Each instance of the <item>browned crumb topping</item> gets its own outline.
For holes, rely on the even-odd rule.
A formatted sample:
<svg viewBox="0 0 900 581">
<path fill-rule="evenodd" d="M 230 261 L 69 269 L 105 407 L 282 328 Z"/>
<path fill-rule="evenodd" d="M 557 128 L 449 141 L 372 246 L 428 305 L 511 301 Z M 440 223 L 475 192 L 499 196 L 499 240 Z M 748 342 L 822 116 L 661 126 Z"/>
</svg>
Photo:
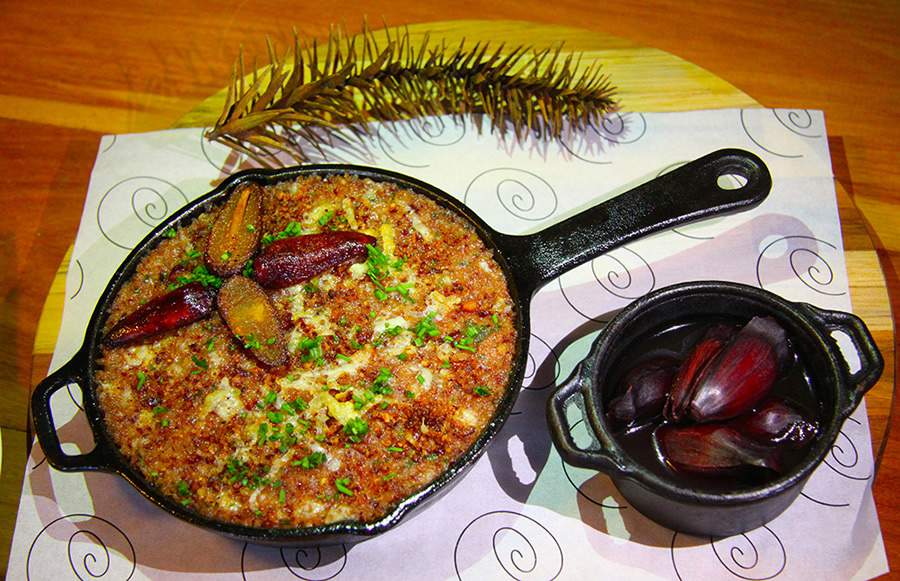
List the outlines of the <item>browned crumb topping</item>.
<svg viewBox="0 0 900 581">
<path fill-rule="evenodd" d="M 235 338 L 218 314 L 140 345 L 105 349 L 100 355 L 98 394 L 110 433 L 126 457 L 162 491 L 200 513 L 219 520 L 259 527 L 297 527 L 347 520 L 374 521 L 435 478 L 470 447 L 492 417 L 507 384 L 515 348 L 515 314 L 502 271 L 471 227 L 461 218 L 427 198 L 391 185 L 349 177 L 305 178 L 264 189 L 259 229 L 264 244 L 273 238 L 332 229 L 361 231 L 378 238 L 367 262 L 342 265 L 305 283 L 270 292 L 288 341 L 288 363 L 269 369 L 250 356 L 258 338 Z M 176 232 L 147 255 L 113 302 L 109 325 L 175 285 L 211 275 L 200 269 L 215 214 L 211 211 Z"/>
</svg>

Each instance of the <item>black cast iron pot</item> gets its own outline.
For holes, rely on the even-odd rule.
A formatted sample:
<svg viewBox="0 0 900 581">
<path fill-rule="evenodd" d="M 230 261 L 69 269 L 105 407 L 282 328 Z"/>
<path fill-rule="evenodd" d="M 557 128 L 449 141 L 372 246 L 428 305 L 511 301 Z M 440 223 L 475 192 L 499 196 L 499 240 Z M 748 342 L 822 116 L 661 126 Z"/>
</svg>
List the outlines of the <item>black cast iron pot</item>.
<svg viewBox="0 0 900 581">
<path fill-rule="evenodd" d="M 127 257 L 102 294 L 88 324 L 84 342 L 77 355 L 37 386 L 32 398 L 32 415 L 37 437 L 52 467 L 65 471 L 106 471 L 120 474 L 151 501 L 185 521 L 249 541 L 300 544 L 353 542 L 370 538 L 395 526 L 409 511 L 436 497 L 462 472 L 475 462 L 509 415 L 522 382 L 528 355 L 530 298 L 539 287 L 569 269 L 639 237 L 694 220 L 753 207 L 763 201 L 771 188 L 771 177 L 761 159 L 749 153 L 733 149 L 714 152 L 603 203 L 537 233 L 523 237 L 496 232 L 458 200 L 428 184 L 390 171 L 347 165 L 311 165 L 279 170 L 250 170 L 233 175 L 214 190 L 182 209 L 154 229 Z M 466 219 L 490 248 L 504 272 L 513 302 L 517 341 L 515 357 L 504 394 L 490 422 L 471 448 L 430 484 L 401 502 L 395 509 L 375 523 L 341 522 L 321 526 L 289 529 L 268 529 L 224 523 L 202 516 L 160 492 L 123 457 L 109 436 L 95 391 L 95 367 L 109 307 L 122 285 L 131 277 L 140 260 L 158 244 L 167 229 L 189 224 L 196 216 L 226 199 L 236 186 L 247 181 L 270 184 L 306 176 L 324 176 L 346 174 L 394 184 L 430 198 Z M 51 414 L 50 399 L 54 392 L 74 382 L 81 387 L 85 411 L 97 446 L 87 454 L 69 455 L 62 451 Z M 722 175 L 741 175 L 747 182 L 739 189 L 724 189 L 717 184 Z"/>
<path fill-rule="evenodd" d="M 759 527 L 784 511 L 798 495 L 809 476 L 829 452 L 843 424 L 881 374 L 884 362 L 867 328 L 859 318 L 849 313 L 821 309 L 808 304 L 791 302 L 765 290 L 736 283 L 700 281 L 666 287 L 637 300 L 619 313 L 599 335 L 587 356 L 548 401 L 548 421 L 555 446 L 568 464 L 598 470 L 609 475 L 623 496 L 644 515 L 672 529 L 703 536 L 729 536 Z M 786 330 L 792 346 L 808 370 L 814 393 L 820 404 L 819 435 L 804 457 L 781 477 L 762 486 L 725 493 L 707 492 L 658 475 L 624 451 L 606 420 L 606 407 L 616 386 L 608 384 L 618 360 L 647 334 L 682 322 L 715 317 L 748 321 L 755 316 L 771 316 Z M 587 450 L 576 445 L 566 411 L 570 404 L 579 405 L 598 445 Z M 859 358 L 860 368 L 851 374 L 847 359 L 830 333 L 842 333 L 850 339 Z"/>
</svg>

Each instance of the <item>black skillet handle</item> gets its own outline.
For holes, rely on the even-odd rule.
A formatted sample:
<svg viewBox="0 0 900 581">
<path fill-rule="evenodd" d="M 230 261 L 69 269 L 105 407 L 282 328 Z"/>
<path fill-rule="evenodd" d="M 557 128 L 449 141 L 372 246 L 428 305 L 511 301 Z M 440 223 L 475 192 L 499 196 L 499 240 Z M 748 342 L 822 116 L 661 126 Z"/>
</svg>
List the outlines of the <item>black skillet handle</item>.
<svg viewBox="0 0 900 581">
<path fill-rule="evenodd" d="M 498 234 L 497 243 L 509 259 L 511 270 L 523 295 L 528 296 L 542 285 L 569 270 L 630 241 L 659 231 L 704 218 L 751 208 L 761 203 L 769 193 L 772 183 L 769 171 L 760 158 L 746 151 L 735 149 L 723 149 L 704 156 L 620 195 L 534 234 L 523 236 Z M 724 189 L 717 184 L 718 177 L 730 174 L 742 176 L 747 182 L 737 189 Z"/>
<path fill-rule="evenodd" d="M 883 372 L 884 360 L 867 327 L 860 318 L 850 313 L 822 309 L 806 303 L 799 305 L 822 329 L 828 335 L 829 331 L 842 333 L 849 338 L 855 349 L 860 361 L 860 367 L 856 372 L 850 373 L 846 358 L 835 345 L 835 354 L 842 363 L 848 379 L 848 389 L 844 400 L 841 404 L 841 412 L 844 418 L 849 417 L 857 407 L 867 391 L 877 382 Z"/>
<path fill-rule="evenodd" d="M 47 459 L 54 468 L 63 471 L 113 471 L 113 462 L 101 445 L 86 454 L 68 455 L 62 449 L 53 419 L 50 402 L 52 395 L 60 389 L 74 383 L 80 386 L 84 386 L 85 374 L 80 353 L 58 370 L 40 382 L 34 391 L 31 401 L 31 410 L 35 433 Z"/>
</svg>

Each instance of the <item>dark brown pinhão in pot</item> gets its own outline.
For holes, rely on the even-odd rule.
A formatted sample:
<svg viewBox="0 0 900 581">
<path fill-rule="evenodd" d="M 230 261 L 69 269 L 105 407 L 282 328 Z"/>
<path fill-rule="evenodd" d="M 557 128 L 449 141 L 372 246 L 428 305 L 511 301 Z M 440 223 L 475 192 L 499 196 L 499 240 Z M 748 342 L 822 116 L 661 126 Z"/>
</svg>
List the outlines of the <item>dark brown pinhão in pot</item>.
<svg viewBox="0 0 900 581">
<path fill-rule="evenodd" d="M 696 281 L 665 287 L 638 299 L 618 314 L 594 341 L 591 350 L 548 401 L 548 423 L 554 443 L 567 463 L 606 472 L 629 503 L 650 518 L 673 529 L 698 535 L 728 536 L 756 528 L 782 513 L 799 494 L 803 485 L 831 448 L 843 423 L 882 373 L 883 360 L 865 325 L 854 315 L 791 302 L 760 288 L 722 281 Z M 567 410 L 580 401 L 589 428 L 599 445 L 588 449 L 576 444 Z M 836 332 L 848 337 L 860 361 L 859 369 L 851 373 L 847 357 L 832 337 Z M 678 361 L 677 370 L 664 375 L 656 373 L 661 359 Z M 621 400 L 654 402 L 645 406 L 622 406 Z"/>
</svg>

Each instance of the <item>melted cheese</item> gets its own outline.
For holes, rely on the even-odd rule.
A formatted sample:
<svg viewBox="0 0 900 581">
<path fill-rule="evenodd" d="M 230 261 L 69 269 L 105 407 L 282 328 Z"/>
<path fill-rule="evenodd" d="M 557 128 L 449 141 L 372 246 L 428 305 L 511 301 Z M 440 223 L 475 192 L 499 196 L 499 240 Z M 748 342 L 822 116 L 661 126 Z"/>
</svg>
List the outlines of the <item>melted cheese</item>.
<svg viewBox="0 0 900 581">
<path fill-rule="evenodd" d="M 286 375 L 278 380 L 278 384 L 283 388 L 305 391 L 319 391 L 324 386 L 335 386 L 344 375 L 355 376 L 363 368 L 368 365 L 373 353 L 372 345 L 368 345 L 350 356 L 350 361 L 344 361 L 338 360 L 332 365 L 294 372 Z"/>
<path fill-rule="evenodd" d="M 334 396 L 327 392 L 318 392 L 309 403 L 309 411 L 315 413 L 323 409 L 327 411 L 328 415 L 338 421 L 341 425 L 345 425 L 349 420 L 359 417 L 352 400 L 344 402 L 339 402 Z"/>
<path fill-rule="evenodd" d="M 303 224 L 317 229 L 320 225 L 318 222 L 321 218 L 325 217 L 327 214 L 335 212 L 335 204 L 322 204 L 324 205 L 317 206 L 304 215 L 303 220 Z"/>
<path fill-rule="evenodd" d="M 211 412 L 215 412 L 222 420 L 228 421 L 243 410 L 243 403 L 240 397 L 240 391 L 230 385 L 229 379 L 227 377 L 221 380 L 217 389 L 207 394 L 201 408 L 201 416 L 204 417 Z"/>
<path fill-rule="evenodd" d="M 431 231 L 424 223 L 418 214 L 408 205 L 404 204 L 406 211 L 406 216 L 410 221 L 415 231 L 427 242 L 431 242 L 434 237 Z"/>
<path fill-rule="evenodd" d="M 133 347 L 129 347 L 126 352 L 125 365 L 126 368 L 130 368 L 137 367 L 150 362 L 154 359 L 156 354 L 154 349 L 151 349 L 151 345 L 140 345 Z"/>
<path fill-rule="evenodd" d="M 426 312 L 431 311 L 436 312 L 435 320 L 440 320 L 457 306 L 461 302 L 461 298 L 453 295 L 447 296 L 436 290 L 429 293 L 427 300 L 427 307 Z"/>
<path fill-rule="evenodd" d="M 356 219 L 353 205 L 350 199 L 346 198 L 343 198 L 342 203 L 342 207 L 343 213 L 351 229 L 356 230 L 360 227 Z"/>
<path fill-rule="evenodd" d="M 468 408 L 462 408 L 454 415 L 454 419 L 463 424 L 471 427 L 475 427 L 479 425 L 478 415 L 472 410 Z"/>
<path fill-rule="evenodd" d="M 395 258 L 394 253 L 396 248 L 395 237 L 395 231 L 392 225 L 388 224 L 381 224 L 380 231 L 381 245 L 384 252 L 387 256 Z"/>
<path fill-rule="evenodd" d="M 375 336 L 382 334 L 388 329 L 400 326 L 403 330 L 408 328 L 408 321 L 401 316 L 396 316 L 389 318 L 376 318 L 373 323 L 373 332 Z"/>
<path fill-rule="evenodd" d="M 355 263 L 350 266 L 349 271 L 353 280 L 360 280 L 366 277 L 368 270 L 368 265 L 364 262 L 359 263 Z"/>
</svg>

